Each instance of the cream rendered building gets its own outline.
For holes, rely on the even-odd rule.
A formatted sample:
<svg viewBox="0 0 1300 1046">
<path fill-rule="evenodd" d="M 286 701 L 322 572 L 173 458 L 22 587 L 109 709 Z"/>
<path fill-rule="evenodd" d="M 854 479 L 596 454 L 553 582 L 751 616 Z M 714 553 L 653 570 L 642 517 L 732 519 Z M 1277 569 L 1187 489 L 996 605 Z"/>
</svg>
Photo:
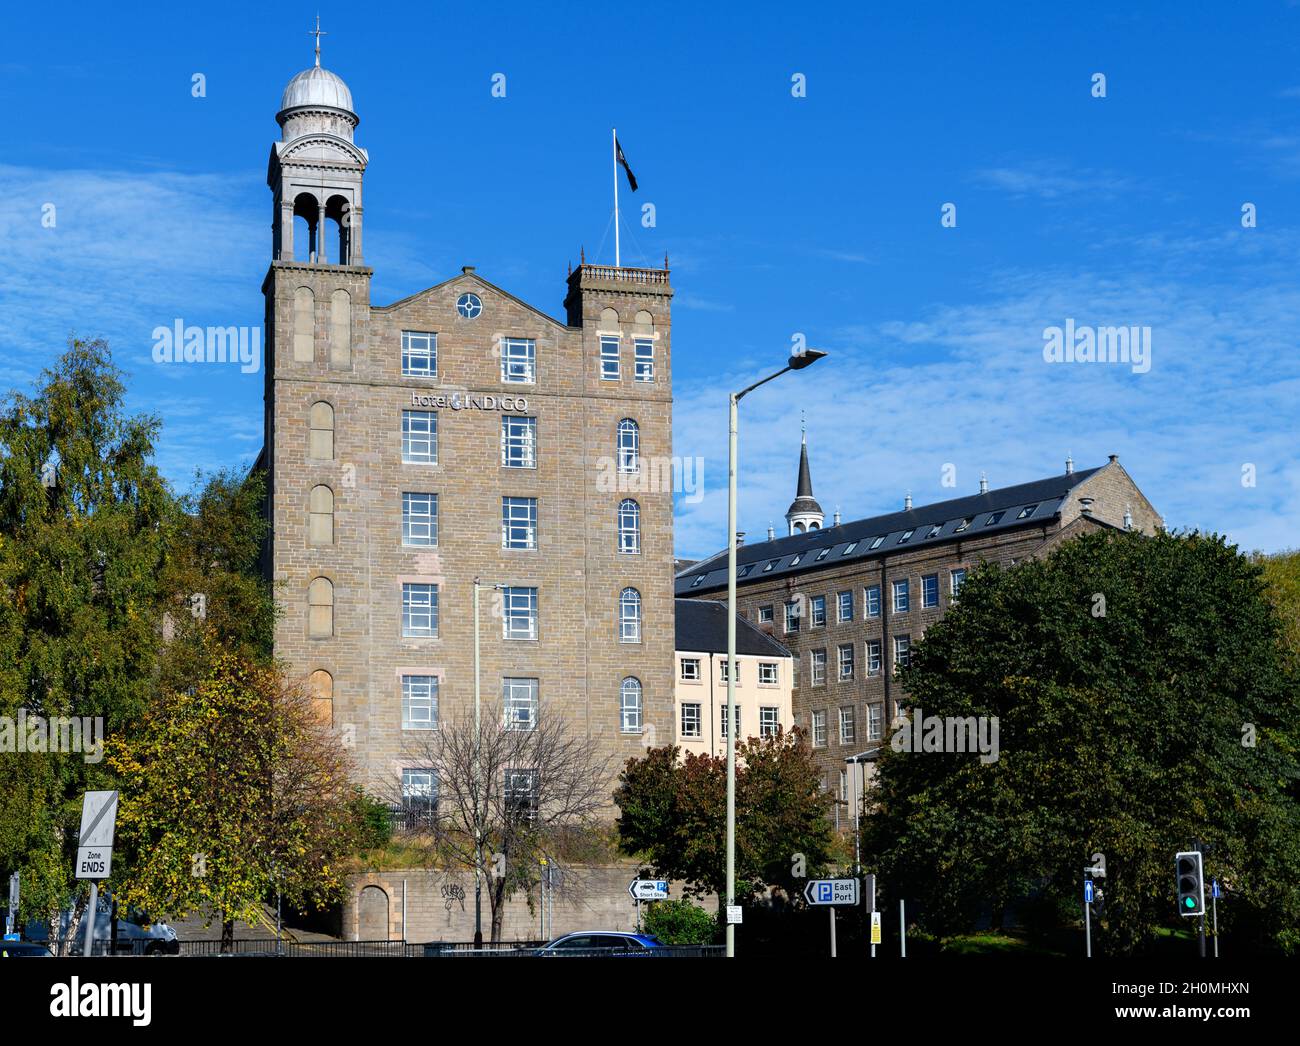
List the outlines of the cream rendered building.
<svg viewBox="0 0 1300 1046">
<path fill-rule="evenodd" d="M 676 610 L 675 742 L 684 754 L 726 756 L 727 656 L 727 610 L 724 602 L 679 599 Z M 793 655 L 784 646 L 740 616 L 736 622 L 736 652 L 737 674 L 735 694 L 738 742 L 751 737 L 790 731 L 794 724 L 792 704 Z"/>
</svg>

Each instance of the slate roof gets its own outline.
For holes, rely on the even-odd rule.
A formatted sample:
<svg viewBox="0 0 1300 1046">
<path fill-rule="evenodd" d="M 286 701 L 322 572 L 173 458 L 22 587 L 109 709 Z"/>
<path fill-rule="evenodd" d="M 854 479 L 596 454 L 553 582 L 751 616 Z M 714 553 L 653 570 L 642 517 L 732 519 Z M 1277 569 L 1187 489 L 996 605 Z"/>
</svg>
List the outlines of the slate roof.
<svg viewBox="0 0 1300 1046">
<path fill-rule="evenodd" d="M 675 604 L 675 649 L 681 651 L 725 654 L 727 650 L 727 607 L 725 602 L 693 599 L 676 599 Z M 736 654 L 782 657 L 793 656 L 787 648 L 741 616 L 736 617 Z"/>
<path fill-rule="evenodd" d="M 1057 517 L 1064 502 L 1074 488 L 1101 470 L 1095 467 L 972 495 L 763 542 L 748 543 L 737 549 L 738 583 L 826 568 L 852 560 L 871 559 L 922 546 L 935 545 L 1042 523 Z M 677 574 L 674 585 L 677 596 L 709 591 L 726 585 L 727 554 L 725 549 Z"/>
</svg>

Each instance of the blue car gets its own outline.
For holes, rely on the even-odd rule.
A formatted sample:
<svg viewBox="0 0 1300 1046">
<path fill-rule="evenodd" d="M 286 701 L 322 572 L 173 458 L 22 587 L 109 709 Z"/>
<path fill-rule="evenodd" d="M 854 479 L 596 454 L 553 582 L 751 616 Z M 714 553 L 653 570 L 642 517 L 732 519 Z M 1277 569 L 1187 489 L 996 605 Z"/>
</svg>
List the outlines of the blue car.
<svg viewBox="0 0 1300 1046">
<path fill-rule="evenodd" d="M 612 931 L 581 931 L 562 936 L 550 942 L 535 954 L 542 956 L 603 957 L 645 955 L 664 946 L 654 935 Z"/>
</svg>

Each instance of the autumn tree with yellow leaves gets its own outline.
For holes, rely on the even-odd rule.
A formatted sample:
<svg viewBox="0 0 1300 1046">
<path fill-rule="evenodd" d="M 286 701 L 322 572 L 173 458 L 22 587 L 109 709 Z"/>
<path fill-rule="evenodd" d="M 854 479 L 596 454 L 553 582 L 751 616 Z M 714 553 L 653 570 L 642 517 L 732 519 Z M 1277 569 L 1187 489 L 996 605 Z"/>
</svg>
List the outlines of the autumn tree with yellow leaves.
<svg viewBox="0 0 1300 1046">
<path fill-rule="evenodd" d="M 347 752 L 341 742 L 313 712 L 309 691 L 270 668 L 231 653 L 218 653 L 206 678 L 195 687 L 163 695 L 148 711 L 136 736 L 110 742 L 108 762 L 121 783 L 116 844 L 123 853 L 123 875 L 115 875 L 119 900 L 180 917 L 198 909 L 220 919 L 222 948 L 231 947 L 235 921 L 263 922 L 266 901 L 278 894 L 289 905 L 301 909 L 322 907 L 342 897 L 346 858 L 355 848 L 360 827 Z"/>
</svg>

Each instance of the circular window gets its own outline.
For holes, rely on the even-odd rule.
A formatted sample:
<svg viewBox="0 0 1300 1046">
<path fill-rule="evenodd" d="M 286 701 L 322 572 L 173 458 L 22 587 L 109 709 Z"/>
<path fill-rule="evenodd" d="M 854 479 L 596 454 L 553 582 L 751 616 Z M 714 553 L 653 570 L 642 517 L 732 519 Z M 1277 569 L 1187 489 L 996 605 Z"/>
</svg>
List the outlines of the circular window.
<svg viewBox="0 0 1300 1046">
<path fill-rule="evenodd" d="M 472 319 L 478 317 L 482 311 L 482 303 L 479 297 L 472 293 L 465 293 L 460 296 L 457 302 L 457 310 L 462 317 Z"/>
</svg>

